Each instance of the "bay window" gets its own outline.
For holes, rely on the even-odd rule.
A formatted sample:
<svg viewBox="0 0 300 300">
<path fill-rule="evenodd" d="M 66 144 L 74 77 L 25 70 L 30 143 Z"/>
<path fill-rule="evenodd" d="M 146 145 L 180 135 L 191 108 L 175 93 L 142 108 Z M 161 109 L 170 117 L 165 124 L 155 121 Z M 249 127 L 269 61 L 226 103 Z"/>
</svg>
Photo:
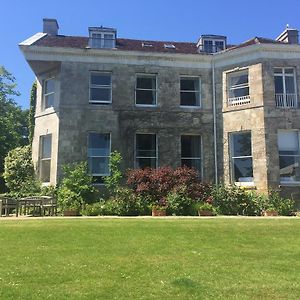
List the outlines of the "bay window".
<svg viewBox="0 0 300 300">
<path fill-rule="evenodd" d="M 234 105 L 239 105 L 243 104 L 250 103 L 249 84 L 248 74 L 248 70 L 245 70 L 241 71 L 235 72 L 227 74 L 227 82 L 228 100 L 228 104 L 229 106 Z"/>
<path fill-rule="evenodd" d="M 54 106 L 55 85 L 55 81 L 54 78 L 50 78 L 45 80 L 44 79 L 43 88 L 43 109 L 46 109 Z"/>
</svg>

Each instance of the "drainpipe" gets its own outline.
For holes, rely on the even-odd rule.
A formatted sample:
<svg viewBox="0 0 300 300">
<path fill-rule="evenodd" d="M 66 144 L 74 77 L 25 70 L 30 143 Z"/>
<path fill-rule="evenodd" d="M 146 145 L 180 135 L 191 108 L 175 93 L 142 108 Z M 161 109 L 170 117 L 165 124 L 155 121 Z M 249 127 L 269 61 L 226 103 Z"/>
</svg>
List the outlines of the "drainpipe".
<svg viewBox="0 0 300 300">
<path fill-rule="evenodd" d="M 215 184 L 218 184 L 218 166 L 217 147 L 217 133 L 216 114 L 216 97 L 215 78 L 215 69 L 214 58 L 212 55 L 212 87 L 213 105 L 213 127 L 214 145 L 214 158 L 215 176 Z"/>
</svg>

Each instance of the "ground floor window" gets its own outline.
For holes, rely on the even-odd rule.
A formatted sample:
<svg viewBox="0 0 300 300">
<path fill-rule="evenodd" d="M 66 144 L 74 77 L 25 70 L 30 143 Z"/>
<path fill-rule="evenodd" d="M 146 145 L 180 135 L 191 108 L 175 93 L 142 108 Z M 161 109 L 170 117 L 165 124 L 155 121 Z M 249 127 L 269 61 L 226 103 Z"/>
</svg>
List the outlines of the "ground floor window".
<svg viewBox="0 0 300 300">
<path fill-rule="evenodd" d="M 181 165 L 196 169 L 201 177 L 201 136 L 199 135 L 182 135 L 181 138 Z"/>
<path fill-rule="evenodd" d="M 89 133 L 88 140 L 88 166 L 90 174 L 94 177 L 96 183 L 103 183 L 103 176 L 107 176 L 110 174 L 109 165 L 109 159 L 111 150 L 110 135 L 109 133 Z"/>
<path fill-rule="evenodd" d="M 51 166 L 51 162 L 52 142 L 52 136 L 53 135 L 49 134 L 40 137 L 40 180 L 45 183 L 50 182 Z"/>
<path fill-rule="evenodd" d="M 280 179 L 281 183 L 300 183 L 300 152 L 299 135 L 299 131 L 293 130 L 278 131 L 278 141 L 279 157 Z"/>
<path fill-rule="evenodd" d="M 252 155 L 251 136 L 251 132 L 242 132 L 240 133 L 234 133 L 230 134 L 231 157 L 232 175 L 232 181 L 235 182 L 242 183 L 253 182 L 253 168 Z"/>
<path fill-rule="evenodd" d="M 157 138 L 156 134 L 136 134 L 135 145 L 135 167 L 138 168 L 144 168 L 148 167 L 155 168 L 157 167 L 157 152 L 158 154 L 157 147 Z"/>
</svg>

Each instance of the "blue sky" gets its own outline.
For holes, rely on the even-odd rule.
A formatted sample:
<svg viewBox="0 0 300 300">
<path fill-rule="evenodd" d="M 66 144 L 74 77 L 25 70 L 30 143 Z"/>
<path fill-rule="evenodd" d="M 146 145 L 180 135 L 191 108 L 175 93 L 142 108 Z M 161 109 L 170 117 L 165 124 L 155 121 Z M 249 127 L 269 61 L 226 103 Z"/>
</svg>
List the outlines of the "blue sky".
<svg viewBox="0 0 300 300">
<path fill-rule="evenodd" d="M 29 107 L 29 92 L 34 79 L 34 75 L 18 48 L 19 43 L 37 32 L 42 31 L 42 19 L 46 17 L 57 19 L 60 27 L 59 34 L 87 36 L 87 27 L 92 26 L 103 26 L 117 28 L 118 37 L 154 40 L 196 41 L 201 34 L 215 34 L 226 35 L 230 44 L 239 43 L 256 36 L 275 38 L 282 32 L 288 23 L 291 27 L 300 29 L 300 20 L 299 16 L 300 6 L 300 0 L 271 1 L 261 0 L 244 1 L 240 0 L 218 0 L 212 1 L 190 0 L 111 0 L 101 1 L 89 0 L 81 1 L 53 0 L 49 1 L 25 0 L 0 0 L 1 21 L 0 26 L 0 65 L 4 65 L 16 78 L 21 96 L 15 99 L 24 109 Z"/>
</svg>

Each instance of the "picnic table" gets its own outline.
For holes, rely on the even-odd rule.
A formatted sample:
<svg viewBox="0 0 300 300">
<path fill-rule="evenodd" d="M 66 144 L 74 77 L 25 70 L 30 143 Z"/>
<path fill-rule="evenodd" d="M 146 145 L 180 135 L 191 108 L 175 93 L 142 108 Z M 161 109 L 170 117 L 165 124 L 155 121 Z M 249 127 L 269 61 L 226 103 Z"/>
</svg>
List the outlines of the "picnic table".
<svg viewBox="0 0 300 300">
<path fill-rule="evenodd" d="M 9 216 L 9 212 L 13 209 L 15 210 L 16 218 L 20 215 L 26 215 L 30 212 L 35 215 L 42 216 L 46 215 L 46 211 L 47 213 L 52 216 L 57 214 L 57 206 L 56 199 L 52 197 L 46 196 L 33 196 L 29 197 L 21 198 L 17 199 L 5 197 L 0 200 L 0 217 L 2 217 L 3 211 L 5 216 Z"/>
</svg>

